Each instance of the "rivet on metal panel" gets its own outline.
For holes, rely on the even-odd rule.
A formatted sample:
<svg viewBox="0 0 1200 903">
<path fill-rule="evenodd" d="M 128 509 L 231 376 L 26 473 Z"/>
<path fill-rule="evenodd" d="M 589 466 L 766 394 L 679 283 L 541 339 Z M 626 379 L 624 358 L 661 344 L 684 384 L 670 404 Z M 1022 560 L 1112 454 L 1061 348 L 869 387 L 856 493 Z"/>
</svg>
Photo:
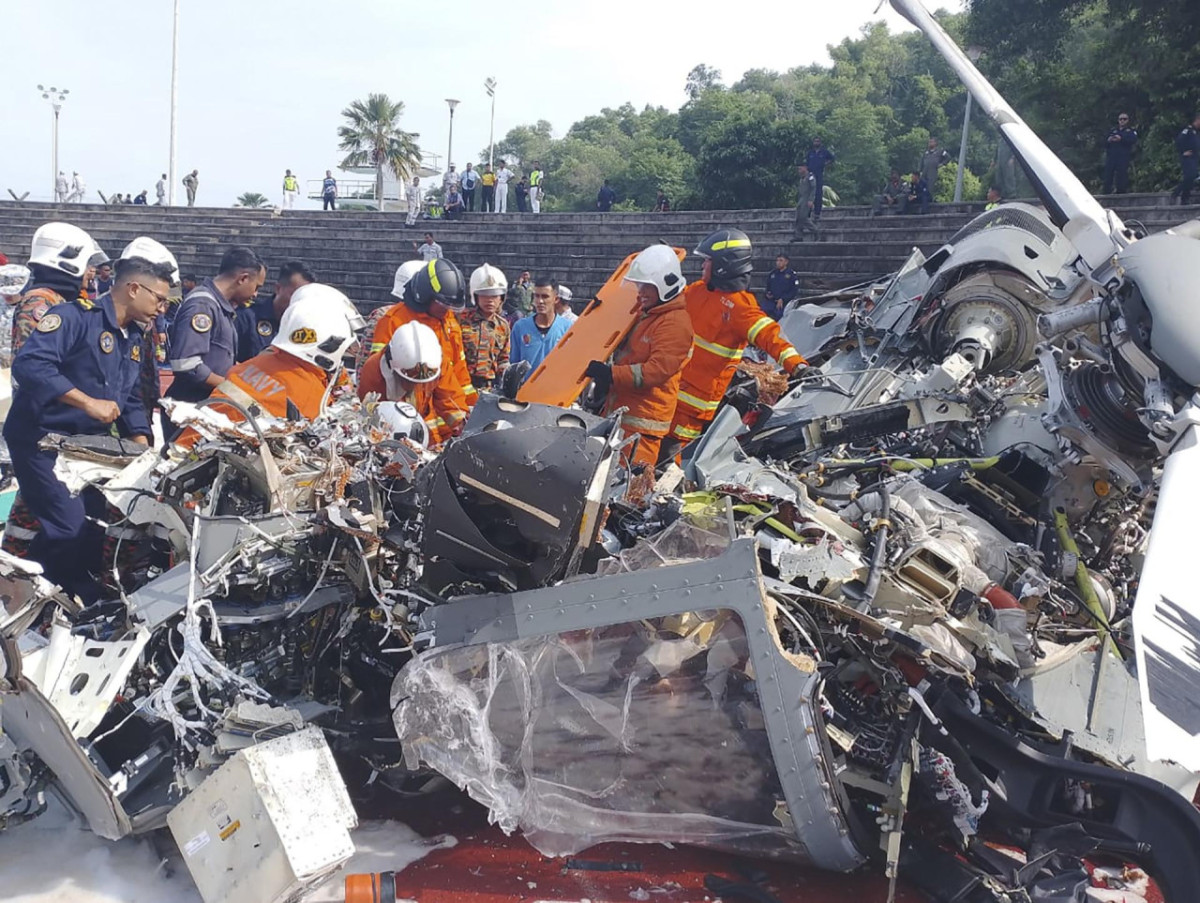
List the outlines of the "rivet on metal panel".
<svg viewBox="0 0 1200 903">
<path fill-rule="evenodd" d="M 718 584 L 717 588 L 719 592 L 720 591 L 724 591 L 725 588 L 723 584 Z"/>
<path fill-rule="evenodd" d="M 589 606 L 589 610 L 596 610 L 597 607 L 596 604 L 590 604 Z"/>
</svg>

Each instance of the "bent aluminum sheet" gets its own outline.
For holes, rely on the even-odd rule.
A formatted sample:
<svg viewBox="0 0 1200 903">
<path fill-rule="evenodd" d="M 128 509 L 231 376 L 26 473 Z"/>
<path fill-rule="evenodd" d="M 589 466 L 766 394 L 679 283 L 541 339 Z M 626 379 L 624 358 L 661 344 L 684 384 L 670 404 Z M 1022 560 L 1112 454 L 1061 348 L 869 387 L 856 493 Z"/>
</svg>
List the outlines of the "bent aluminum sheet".
<svg viewBox="0 0 1200 903">
<path fill-rule="evenodd" d="M 435 646 L 409 664 L 392 688 L 398 730 L 409 754 L 442 763 L 468 763 L 450 775 L 491 806 L 493 817 L 504 826 L 532 829 L 531 841 L 540 847 L 538 834 L 554 836 L 545 848 L 555 853 L 619 837 L 640 841 L 671 840 L 722 845 L 730 822 L 756 827 L 758 836 L 787 834 L 788 853 L 829 869 L 851 870 L 866 859 L 851 839 L 838 784 L 829 771 L 830 754 L 812 702 L 820 680 L 812 660 L 783 651 L 775 631 L 772 600 L 763 593 L 755 542 L 741 539 L 720 557 L 671 567 L 572 582 L 528 592 L 467 597 L 429 610 L 422 619 L 423 636 Z M 615 770 L 622 780 L 633 772 L 659 786 L 656 794 L 620 787 L 621 808 L 604 808 L 612 788 L 585 787 L 570 780 L 572 764 L 587 764 L 587 747 L 558 744 L 553 751 L 562 761 L 558 785 L 545 787 L 533 801 L 521 799 L 543 763 L 526 757 L 530 725 L 552 705 L 556 731 L 566 717 L 585 723 L 583 732 L 605 741 L 603 764 L 622 757 L 597 724 L 619 725 L 609 736 L 629 745 L 628 724 L 636 725 L 630 756 Z M 740 756 L 757 771 L 776 769 L 770 780 L 787 804 L 762 819 L 763 780 L 737 799 L 754 812 L 748 817 L 720 809 L 727 787 L 706 796 L 686 786 L 676 788 L 664 773 L 646 775 L 648 759 L 677 772 L 680 785 L 716 782 L 719 776 L 702 769 L 679 769 L 679 759 L 699 762 L 697 737 L 711 736 L 739 743 L 753 725 L 766 741 L 756 756 Z M 620 672 L 622 659 L 592 658 L 617 663 L 611 670 L 578 668 L 571 677 L 592 681 L 585 695 L 579 683 L 565 685 L 560 673 L 622 632 L 626 639 L 640 630 L 651 639 L 634 657 L 649 665 L 642 686 L 657 687 L 657 706 L 680 681 L 679 712 L 662 709 L 664 722 L 629 716 L 628 707 L 646 700 L 646 694 Z M 494 685 L 505 658 L 523 657 L 514 673 L 535 678 L 509 691 L 533 699 L 525 725 L 489 718 Z M 662 642 L 664 619 L 675 619 L 671 637 L 680 636 L 679 624 L 702 625 L 699 656 Z M 726 661 L 722 674 L 743 684 L 733 689 L 725 679 L 706 696 L 680 662 L 691 660 L 702 676 L 713 676 L 714 652 Z M 611 674 L 627 692 L 625 706 L 598 705 Z M 691 747 L 663 751 L 658 735 L 673 732 L 693 738 Z M 730 692 L 743 692 L 740 721 L 727 715 Z M 555 667 L 538 671 L 523 664 L 551 653 Z M 690 818 L 683 834 L 671 836 L 672 815 Z M 554 694 L 543 707 L 537 691 L 545 686 Z M 429 718 L 429 706 L 440 704 L 441 717 Z M 581 654 L 580 631 L 590 645 Z M 722 773 L 720 781 L 734 782 L 735 775 Z M 782 854 L 778 849 L 758 849 L 766 855 Z M 704 800 L 699 809 L 686 804 Z"/>
</svg>

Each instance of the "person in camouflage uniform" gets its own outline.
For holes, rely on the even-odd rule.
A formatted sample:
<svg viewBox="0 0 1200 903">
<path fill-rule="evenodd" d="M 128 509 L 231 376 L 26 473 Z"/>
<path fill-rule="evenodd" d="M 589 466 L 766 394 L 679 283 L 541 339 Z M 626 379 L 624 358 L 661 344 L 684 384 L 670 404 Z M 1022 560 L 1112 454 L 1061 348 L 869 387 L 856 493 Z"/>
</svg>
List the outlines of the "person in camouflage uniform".
<svg viewBox="0 0 1200 903">
<path fill-rule="evenodd" d="M 459 316 L 468 368 L 473 385 L 478 389 L 490 389 L 509 364 L 510 325 L 501 312 L 501 307 L 508 288 L 506 279 L 502 271 L 485 263 L 473 272 L 470 282 L 470 290 L 476 306 L 469 308 Z"/>
</svg>

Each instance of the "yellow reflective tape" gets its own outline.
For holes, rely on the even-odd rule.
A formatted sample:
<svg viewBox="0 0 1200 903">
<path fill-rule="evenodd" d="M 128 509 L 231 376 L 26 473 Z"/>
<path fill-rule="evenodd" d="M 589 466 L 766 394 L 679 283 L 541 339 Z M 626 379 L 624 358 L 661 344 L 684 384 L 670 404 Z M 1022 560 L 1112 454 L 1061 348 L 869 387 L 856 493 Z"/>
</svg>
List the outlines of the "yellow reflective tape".
<svg viewBox="0 0 1200 903">
<path fill-rule="evenodd" d="M 639 363 L 631 365 L 631 370 L 634 388 L 642 388 L 644 383 L 643 379 L 642 364 Z"/>
<path fill-rule="evenodd" d="M 382 351 L 386 345 L 386 343 L 371 343 L 370 349 L 372 354 Z"/>
<path fill-rule="evenodd" d="M 473 384 L 468 383 L 467 385 L 463 387 L 464 395 L 478 394 Z"/>
<path fill-rule="evenodd" d="M 673 430 L 673 434 L 679 438 L 691 440 L 698 438 L 702 435 L 700 430 L 687 427 L 680 425 L 676 425 Z"/>
<path fill-rule="evenodd" d="M 715 243 L 711 246 L 713 251 L 717 251 L 730 248 L 743 247 L 748 247 L 752 244 L 749 239 L 732 239 Z"/>
<path fill-rule="evenodd" d="M 622 425 L 630 428 L 636 431 L 651 431 L 665 433 L 669 431 L 670 427 L 670 421 L 661 421 L 627 415 L 622 417 Z"/>
<path fill-rule="evenodd" d="M 779 358 L 780 364 L 794 357 L 800 357 L 800 354 L 794 348 L 790 347 L 782 353 Z"/>
<path fill-rule="evenodd" d="M 678 395 L 678 400 L 702 412 L 714 411 L 719 407 L 720 399 L 712 401 L 704 400 L 685 392 L 680 391 Z"/>
<path fill-rule="evenodd" d="M 753 342 L 761 331 L 775 322 L 770 317 L 764 316 L 757 320 L 747 333 L 749 341 Z"/>
<path fill-rule="evenodd" d="M 440 292 L 442 287 L 436 273 L 436 259 L 434 260 L 430 260 L 427 269 L 428 274 L 432 287 L 435 292 Z"/>
<path fill-rule="evenodd" d="M 744 349 L 740 348 L 736 349 L 716 343 L 709 342 L 696 336 L 694 339 L 694 345 L 716 355 L 733 360 L 740 360 L 744 353 Z"/>
</svg>

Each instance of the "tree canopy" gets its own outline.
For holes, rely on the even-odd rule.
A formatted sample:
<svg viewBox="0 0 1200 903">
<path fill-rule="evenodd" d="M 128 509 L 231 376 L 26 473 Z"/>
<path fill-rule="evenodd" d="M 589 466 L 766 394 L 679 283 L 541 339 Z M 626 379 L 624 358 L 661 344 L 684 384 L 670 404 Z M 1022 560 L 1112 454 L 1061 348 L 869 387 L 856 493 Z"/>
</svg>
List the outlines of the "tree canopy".
<svg viewBox="0 0 1200 903">
<path fill-rule="evenodd" d="M 651 209 L 657 188 L 662 188 L 678 210 L 789 206 L 795 198 L 796 168 L 817 135 L 838 157 L 824 177 L 845 203 L 869 203 L 893 168 L 912 173 L 931 135 L 957 157 L 967 92 L 924 36 L 914 32 L 895 34 L 879 21 L 829 49 L 830 64 L 798 67 L 784 72 L 751 69 L 730 85 L 713 66 L 700 62 L 685 77 L 680 108 L 619 106 L 586 116 L 556 138 L 549 121 L 516 127 L 496 144 L 496 156 L 525 171 L 536 158 L 546 173 L 545 210 L 593 210 L 600 183 L 606 177 L 618 195 L 618 209 Z M 961 45 L 977 44 L 985 51 L 979 66 L 1048 145 L 1094 190 L 1100 188 L 1105 136 L 1120 109 L 1131 113 L 1143 140 L 1132 171 L 1135 191 L 1167 188 L 1178 175 L 1172 137 L 1190 116 L 1197 101 L 1192 76 L 1200 62 L 1200 21 L 1190 0 L 971 0 L 966 14 L 937 13 L 938 20 Z M 964 197 L 980 199 L 992 180 L 999 136 L 991 122 L 979 114 L 972 117 Z M 956 166 L 947 166 L 934 189 L 935 200 L 951 200 Z"/>
<path fill-rule="evenodd" d="M 347 122 L 339 127 L 340 149 L 346 152 L 342 167 L 372 166 L 376 169 L 376 196 L 382 209 L 383 171 L 386 165 L 403 184 L 420 167 L 421 157 L 417 140 L 420 135 L 402 130 L 399 123 L 405 109 L 402 101 L 393 101 L 385 94 L 371 93 L 365 101 L 357 100 L 341 112 Z"/>
</svg>

